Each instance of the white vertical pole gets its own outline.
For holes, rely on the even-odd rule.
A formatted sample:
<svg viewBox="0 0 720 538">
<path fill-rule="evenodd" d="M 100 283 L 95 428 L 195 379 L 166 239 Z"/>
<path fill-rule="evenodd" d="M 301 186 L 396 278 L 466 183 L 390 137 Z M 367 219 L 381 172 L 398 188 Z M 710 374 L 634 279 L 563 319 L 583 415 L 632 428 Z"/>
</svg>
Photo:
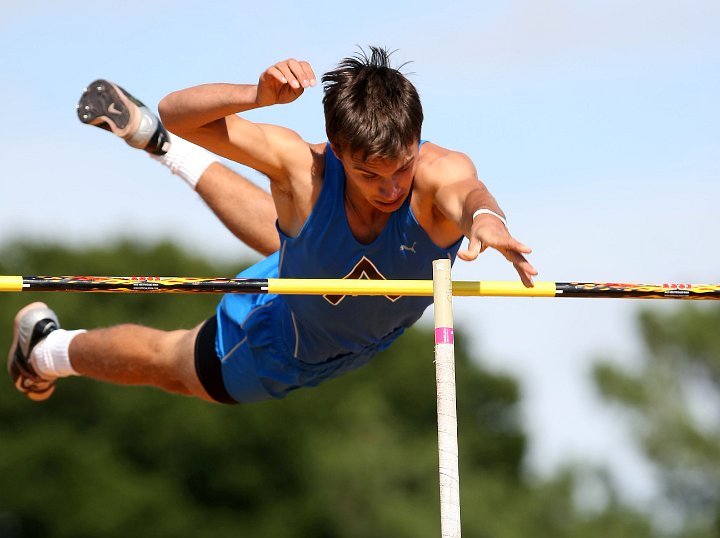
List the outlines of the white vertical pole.
<svg viewBox="0 0 720 538">
<path fill-rule="evenodd" d="M 440 497 L 441 538 L 461 538 L 459 473 L 457 427 L 454 347 L 452 301 L 451 263 L 448 258 L 433 261 L 434 318 L 435 330 L 435 353 L 437 397 Z"/>
</svg>

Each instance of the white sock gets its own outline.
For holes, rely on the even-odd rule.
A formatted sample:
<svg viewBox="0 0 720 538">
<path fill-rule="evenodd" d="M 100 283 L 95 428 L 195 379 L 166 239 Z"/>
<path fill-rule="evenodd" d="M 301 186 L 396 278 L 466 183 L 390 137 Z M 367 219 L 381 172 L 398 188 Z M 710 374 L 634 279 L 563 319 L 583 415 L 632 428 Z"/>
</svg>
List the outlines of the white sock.
<svg viewBox="0 0 720 538">
<path fill-rule="evenodd" d="M 68 349 L 73 338 L 79 334 L 86 332 L 85 330 L 78 330 L 70 331 L 59 329 L 52 332 L 42 341 L 35 346 L 31 354 L 30 362 L 37 374 L 46 379 L 50 379 L 75 375 L 79 375 L 72 367 L 69 357 Z"/>
<path fill-rule="evenodd" d="M 167 153 L 161 156 L 150 154 L 151 158 L 159 162 L 169 168 L 172 173 L 179 176 L 194 190 L 195 190 L 200 177 L 211 164 L 219 160 L 216 155 L 203 148 L 174 135 L 168 133 L 170 138 L 170 148 Z"/>
</svg>

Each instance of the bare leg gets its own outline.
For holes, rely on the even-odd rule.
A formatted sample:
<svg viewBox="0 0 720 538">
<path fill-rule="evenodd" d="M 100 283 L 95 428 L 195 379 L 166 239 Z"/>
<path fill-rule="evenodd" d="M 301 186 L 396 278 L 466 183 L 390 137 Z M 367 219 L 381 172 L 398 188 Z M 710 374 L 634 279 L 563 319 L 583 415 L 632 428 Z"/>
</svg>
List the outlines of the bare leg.
<svg viewBox="0 0 720 538">
<path fill-rule="evenodd" d="M 60 329 L 56 314 L 42 302 L 35 302 L 21 309 L 16 316 L 13 331 L 13 340 L 8 357 L 8 372 L 17 389 L 33 401 L 44 401 L 52 395 L 57 379 L 71 375 L 83 375 L 91 378 L 116 384 L 154 386 L 173 393 L 194 396 L 204 400 L 214 402 L 202 386 L 195 369 L 195 343 L 202 324 L 190 330 L 162 331 L 142 326 L 129 324 L 87 331 L 69 331 Z"/>
<path fill-rule="evenodd" d="M 196 187 L 196 191 L 224 225 L 237 237 L 247 245 L 266 256 L 278 250 L 280 243 L 275 225 L 277 214 L 271 195 L 244 177 L 221 164 L 217 162 L 210 165 L 202 175 Z"/>
<path fill-rule="evenodd" d="M 115 384 L 156 386 L 169 392 L 193 396 L 209 401 L 214 401 L 203 388 L 196 374 L 194 362 L 194 344 L 200 325 L 192 330 L 162 331 L 137 325 L 128 324 L 89 331 L 74 338 L 70 344 L 69 353 L 73 368 L 81 375 Z"/>
<path fill-rule="evenodd" d="M 183 139 L 169 134 L 165 129 L 156 114 L 118 85 L 106 80 L 99 79 L 91 83 L 83 92 L 77 106 L 78 117 L 81 122 L 108 130 L 124 140 L 132 147 L 144 150 L 187 182 L 204 200 L 225 226 L 239 239 L 262 254 L 267 256 L 280 248 L 275 226 L 277 215 L 271 196 L 244 177 L 217 162 L 217 157 L 206 150 Z"/>
</svg>

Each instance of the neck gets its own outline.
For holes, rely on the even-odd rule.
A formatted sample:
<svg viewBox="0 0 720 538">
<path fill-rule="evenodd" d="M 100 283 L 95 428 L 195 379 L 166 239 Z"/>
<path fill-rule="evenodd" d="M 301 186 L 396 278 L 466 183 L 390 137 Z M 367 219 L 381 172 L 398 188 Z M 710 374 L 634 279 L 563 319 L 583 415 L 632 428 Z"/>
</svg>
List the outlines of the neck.
<svg viewBox="0 0 720 538">
<path fill-rule="evenodd" d="M 366 202 L 354 200 L 346 191 L 344 198 L 344 202 L 348 224 L 353 235 L 360 243 L 367 244 L 375 240 L 382 232 L 389 219 L 391 214 L 383 212 L 374 208 Z"/>
</svg>

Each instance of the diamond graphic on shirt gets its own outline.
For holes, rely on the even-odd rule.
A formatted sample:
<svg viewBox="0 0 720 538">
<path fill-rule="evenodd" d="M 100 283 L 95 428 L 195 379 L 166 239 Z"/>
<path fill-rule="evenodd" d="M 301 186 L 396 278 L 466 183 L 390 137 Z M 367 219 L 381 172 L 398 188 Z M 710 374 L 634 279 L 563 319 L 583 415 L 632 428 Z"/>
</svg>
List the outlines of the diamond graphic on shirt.
<svg viewBox="0 0 720 538">
<path fill-rule="evenodd" d="M 348 279 L 387 280 L 367 257 L 363 256 L 349 273 L 341 278 Z M 326 295 L 328 294 L 322 296 L 334 306 L 336 306 L 345 299 L 346 295 Z M 387 299 L 393 302 L 397 301 L 400 297 L 399 295 L 394 296 L 384 295 Z"/>
</svg>

